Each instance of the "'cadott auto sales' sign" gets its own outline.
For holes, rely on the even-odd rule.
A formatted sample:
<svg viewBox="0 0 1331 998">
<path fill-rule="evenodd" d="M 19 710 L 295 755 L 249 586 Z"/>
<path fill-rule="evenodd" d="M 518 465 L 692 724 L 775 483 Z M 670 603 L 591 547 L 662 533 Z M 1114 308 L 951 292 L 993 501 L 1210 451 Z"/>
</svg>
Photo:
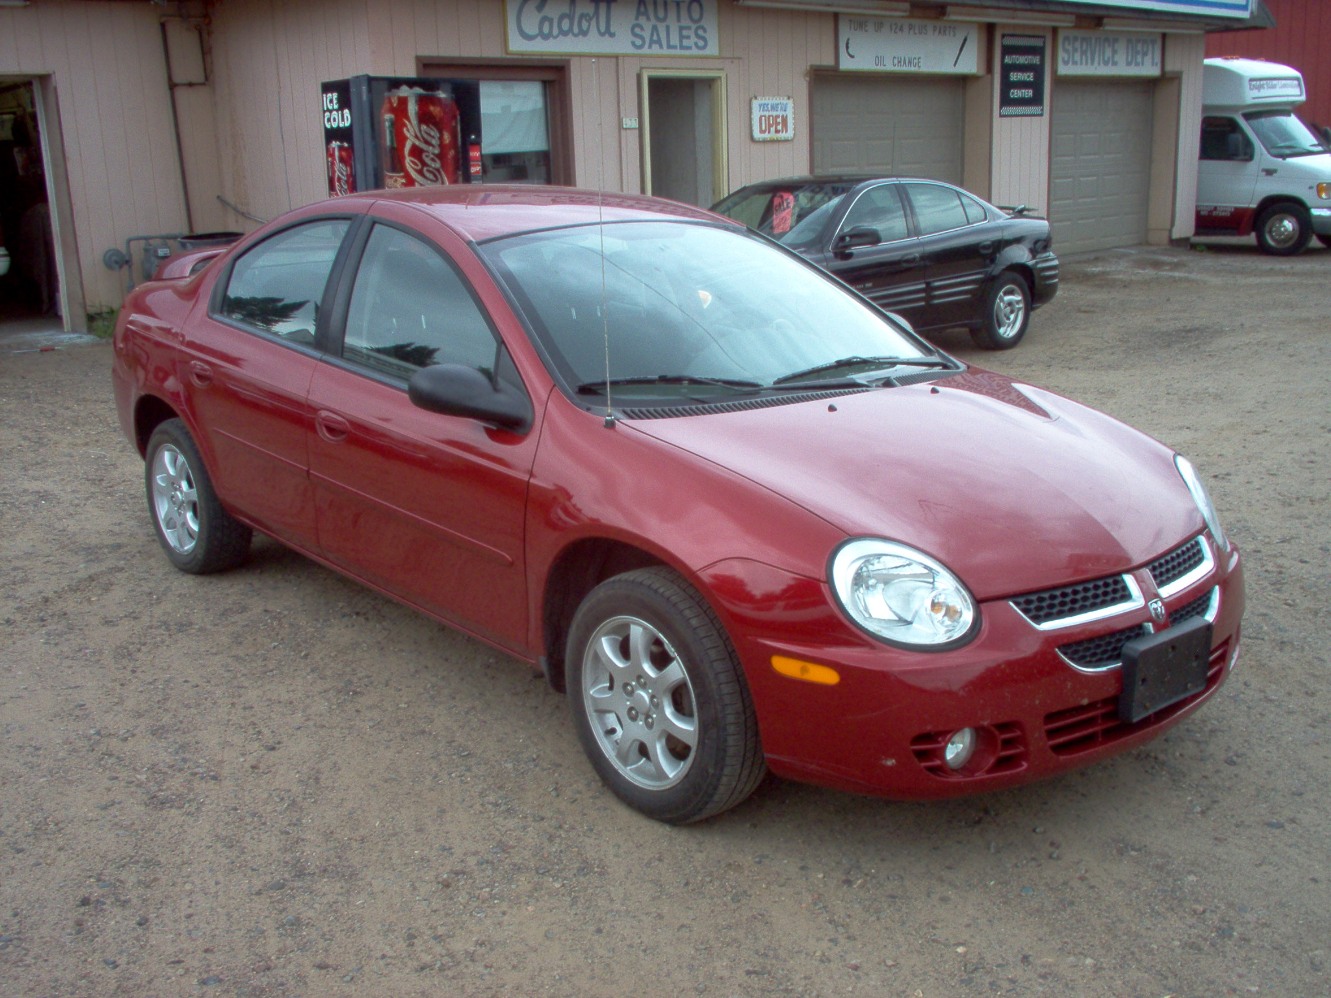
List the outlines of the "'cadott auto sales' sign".
<svg viewBox="0 0 1331 998">
<path fill-rule="evenodd" d="M 714 56 L 719 55 L 717 0 L 522 0 L 505 0 L 507 50 L 514 54 L 631 55 Z"/>
</svg>

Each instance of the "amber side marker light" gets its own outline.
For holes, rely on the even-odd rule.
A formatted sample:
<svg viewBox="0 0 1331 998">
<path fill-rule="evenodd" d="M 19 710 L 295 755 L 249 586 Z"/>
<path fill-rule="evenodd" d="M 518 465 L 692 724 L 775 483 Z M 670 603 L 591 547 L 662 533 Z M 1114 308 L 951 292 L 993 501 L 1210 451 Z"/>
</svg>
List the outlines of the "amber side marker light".
<svg viewBox="0 0 1331 998">
<path fill-rule="evenodd" d="M 771 663 L 776 672 L 791 678 L 822 685 L 837 685 L 840 680 L 839 673 L 827 666 L 782 656 L 772 656 Z"/>
</svg>

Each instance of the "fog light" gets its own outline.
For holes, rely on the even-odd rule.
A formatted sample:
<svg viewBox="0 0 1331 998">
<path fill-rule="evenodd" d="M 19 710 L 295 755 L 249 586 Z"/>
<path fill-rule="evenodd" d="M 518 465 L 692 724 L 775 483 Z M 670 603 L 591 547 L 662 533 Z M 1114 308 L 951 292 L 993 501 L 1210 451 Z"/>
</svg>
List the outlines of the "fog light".
<svg viewBox="0 0 1331 998">
<path fill-rule="evenodd" d="M 958 770 L 964 767 L 973 756 L 977 742 L 976 733 L 974 729 L 967 727 L 954 732 L 948 740 L 944 750 L 944 759 L 950 770 Z"/>
</svg>

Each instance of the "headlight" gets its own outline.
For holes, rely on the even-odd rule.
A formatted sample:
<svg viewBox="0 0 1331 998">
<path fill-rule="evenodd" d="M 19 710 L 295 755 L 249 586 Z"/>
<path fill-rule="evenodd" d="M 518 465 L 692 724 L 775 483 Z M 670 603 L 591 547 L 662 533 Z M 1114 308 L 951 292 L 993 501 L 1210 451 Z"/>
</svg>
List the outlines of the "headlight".
<svg viewBox="0 0 1331 998">
<path fill-rule="evenodd" d="M 1225 534 L 1220 524 L 1219 518 L 1208 492 L 1191 463 L 1181 456 L 1176 454 L 1174 460 L 1177 468 L 1204 519 L 1216 545 L 1222 550 L 1229 551 L 1229 545 Z"/>
<path fill-rule="evenodd" d="M 879 539 L 863 538 L 846 542 L 833 556 L 830 573 L 834 592 L 842 607 L 859 626 L 882 640 L 911 647 L 932 648 L 959 643 L 969 637 L 978 617 L 974 601 L 960 581 L 939 562 L 907 546 Z"/>
</svg>

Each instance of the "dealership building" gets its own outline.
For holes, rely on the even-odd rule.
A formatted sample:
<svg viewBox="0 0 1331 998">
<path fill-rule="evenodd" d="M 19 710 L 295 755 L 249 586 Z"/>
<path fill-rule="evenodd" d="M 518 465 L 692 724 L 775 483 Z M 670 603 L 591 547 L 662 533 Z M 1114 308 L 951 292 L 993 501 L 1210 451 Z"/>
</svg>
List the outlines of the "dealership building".
<svg viewBox="0 0 1331 998">
<path fill-rule="evenodd" d="M 380 110 L 373 95 L 352 103 L 343 96 L 368 79 L 406 86 L 441 80 L 465 100 L 457 132 L 458 182 L 544 182 L 657 194 L 704 206 L 755 179 L 810 173 L 858 172 L 923 175 L 958 183 L 1001 205 L 1025 204 L 1049 216 L 1061 254 L 1187 239 L 1192 235 L 1203 60 L 1214 34 L 1274 24 L 1264 0 L 838 0 L 184 0 L 0 0 L 0 221 L 13 265 L 0 284 L 0 318 L 34 308 L 64 315 L 67 328 L 81 329 L 87 312 L 117 307 L 126 289 L 186 237 L 246 231 L 291 207 L 326 197 L 354 111 L 363 142 L 372 142 Z M 344 167 L 371 161 L 364 147 Z"/>
</svg>

